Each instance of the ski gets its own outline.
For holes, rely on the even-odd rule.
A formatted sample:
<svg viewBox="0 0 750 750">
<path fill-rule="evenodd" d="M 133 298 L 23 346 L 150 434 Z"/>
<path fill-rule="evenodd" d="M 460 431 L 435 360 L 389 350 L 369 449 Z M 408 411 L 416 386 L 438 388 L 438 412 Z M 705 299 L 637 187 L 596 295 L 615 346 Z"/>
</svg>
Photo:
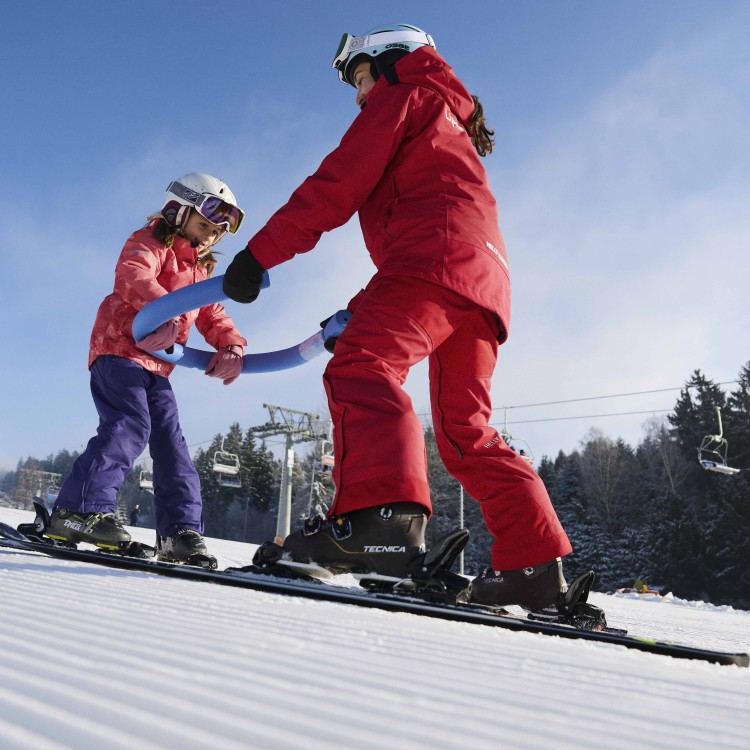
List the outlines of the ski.
<svg viewBox="0 0 750 750">
<path fill-rule="evenodd" d="M 645 652 L 724 665 L 750 667 L 750 657 L 745 653 L 722 652 L 649 639 L 603 630 L 585 630 L 559 623 L 513 616 L 503 610 L 472 604 L 429 601 L 429 597 L 406 591 L 396 593 L 371 584 L 383 577 L 369 576 L 364 579 L 369 588 L 364 590 L 335 586 L 307 573 L 303 565 L 290 568 L 254 565 L 236 569 L 215 570 L 161 561 L 154 558 L 130 556 L 58 546 L 31 539 L 8 525 L 0 523 L 0 547 L 42 554 L 55 558 L 143 572 L 183 579 L 251 589 L 268 593 L 287 595 L 495 627 L 518 631 L 617 645 Z"/>
<path fill-rule="evenodd" d="M 212 554 L 195 553 L 183 561 L 172 561 L 164 557 L 159 557 L 159 550 L 155 547 L 139 542 L 132 541 L 120 547 L 112 547 L 98 546 L 98 552 L 133 558 L 151 558 L 158 557 L 160 562 L 173 562 L 177 564 L 184 564 L 212 570 L 218 568 L 218 562 Z M 44 534 L 50 523 L 50 514 L 41 499 L 35 498 L 34 505 L 36 514 L 32 523 L 20 524 L 15 531 L 30 541 L 59 548 L 70 549 L 77 549 L 77 545 L 72 542 L 49 537 Z M 5 527 L 5 534 L 11 534 L 13 529 L 4 524 L 0 524 Z"/>
</svg>

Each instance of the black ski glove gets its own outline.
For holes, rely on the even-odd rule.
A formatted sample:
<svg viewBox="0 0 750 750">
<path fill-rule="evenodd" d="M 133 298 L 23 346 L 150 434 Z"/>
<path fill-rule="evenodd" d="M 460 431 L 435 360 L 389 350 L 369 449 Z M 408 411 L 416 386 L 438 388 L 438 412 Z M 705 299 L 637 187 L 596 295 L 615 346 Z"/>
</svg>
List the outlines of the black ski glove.
<svg viewBox="0 0 750 750">
<path fill-rule="evenodd" d="M 326 334 L 326 329 L 331 321 L 334 321 L 328 336 L 324 341 L 324 346 L 327 351 L 333 353 L 338 337 L 343 331 L 351 318 L 353 314 L 348 310 L 339 310 L 338 312 L 322 321 L 320 325 L 323 330 L 324 337 Z M 334 332 L 338 335 L 329 335 Z"/>
<path fill-rule="evenodd" d="M 223 282 L 223 292 L 232 300 L 242 303 L 251 303 L 259 296 L 264 269 L 252 254 L 247 246 L 235 256 L 225 272 Z"/>
<path fill-rule="evenodd" d="M 324 341 L 324 348 L 332 354 L 338 337 L 330 337 Z M 333 315 L 320 322 L 321 329 L 325 329 L 326 325 L 331 321 L 334 316 Z"/>
</svg>

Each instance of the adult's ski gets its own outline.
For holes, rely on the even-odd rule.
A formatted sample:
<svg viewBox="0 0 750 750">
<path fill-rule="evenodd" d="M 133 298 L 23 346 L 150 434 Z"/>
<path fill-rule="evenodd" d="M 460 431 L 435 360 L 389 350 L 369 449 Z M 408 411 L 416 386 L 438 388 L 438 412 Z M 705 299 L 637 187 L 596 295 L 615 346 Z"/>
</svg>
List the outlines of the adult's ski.
<svg viewBox="0 0 750 750">
<path fill-rule="evenodd" d="M 0 547 L 43 554 L 55 558 L 172 577 L 267 592 L 418 615 L 527 632 L 617 645 L 646 652 L 725 665 L 750 666 L 750 657 L 745 653 L 721 652 L 631 636 L 605 630 L 586 630 L 558 623 L 533 620 L 513 616 L 504 611 L 473 604 L 433 602 L 408 593 L 390 593 L 375 587 L 369 590 L 340 587 L 307 577 L 293 579 L 294 572 L 290 570 L 288 579 L 264 571 L 258 565 L 237 569 L 215 570 L 164 562 L 154 559 L 64 547 L 33 540 L 8 525 L 0 523 Z"/>
</svg>

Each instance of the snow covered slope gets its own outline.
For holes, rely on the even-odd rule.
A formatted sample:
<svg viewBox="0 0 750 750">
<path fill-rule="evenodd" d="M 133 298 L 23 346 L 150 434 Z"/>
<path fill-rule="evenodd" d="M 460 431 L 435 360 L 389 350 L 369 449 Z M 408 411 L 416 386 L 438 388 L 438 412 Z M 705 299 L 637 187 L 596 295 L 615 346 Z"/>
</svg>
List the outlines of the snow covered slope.
<svg viewBox="0 0 750 750">
<path fill-rule="evenodd" d="M 270 594 L 100 567 L 0 548 L 0 749 L 104 749 L 354 748 L 556 748 L 747 748 L 750 734 L 750 669 L 677 660 L 616 647 Z M 594 595 L 591 599 L 606 610 L 610 622 L 641 635 L 730 651 L 750 650 L 750 612 L 667 598 Z M 209 547 L 223 565 L 248 563 L 253 553 L 251 545 L 209 539 Z M 31 513 L 0 508 L 0 520 L 13 525 L 31 520 Z M 133 529 L 134 538 L 152 543 L 153 531 Z"/>
</svg>

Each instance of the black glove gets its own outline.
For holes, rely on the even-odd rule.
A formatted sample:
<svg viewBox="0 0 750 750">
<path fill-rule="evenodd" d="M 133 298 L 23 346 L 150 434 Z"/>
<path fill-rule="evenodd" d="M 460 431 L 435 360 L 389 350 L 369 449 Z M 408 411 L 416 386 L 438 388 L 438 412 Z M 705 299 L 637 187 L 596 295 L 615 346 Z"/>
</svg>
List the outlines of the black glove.
<svg viewBox="0 0 750 750">
<path fill-rule="evenodd" d="M 223 282 L 223 291 L 225 295 L 236 302 L 245 303 L 251 303 L 258 297 L 265 270 L 246 247 L 235 256 L 225 272 Z"/>
<path fill-rule="evenodd" d="M 338 337 L 330 337 L 324 341 L 324 348 L 332 354 Z M 320 322 L 321 329 L 324 329 L 334 316 L 333 315 Z"/>
</svg>

